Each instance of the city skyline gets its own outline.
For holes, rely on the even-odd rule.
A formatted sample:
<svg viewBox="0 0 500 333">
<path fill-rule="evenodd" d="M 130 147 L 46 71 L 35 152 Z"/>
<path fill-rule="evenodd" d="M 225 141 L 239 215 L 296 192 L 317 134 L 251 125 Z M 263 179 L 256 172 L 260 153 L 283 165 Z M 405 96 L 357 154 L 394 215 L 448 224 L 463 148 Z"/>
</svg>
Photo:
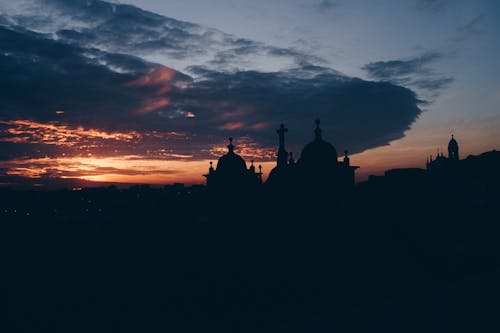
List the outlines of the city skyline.
<svg viewBox="0 0 500 333">
<path fill-rule="evenodd" d="M 275 130 L 281 122 L 288 126 L 287 147 L 298 159 L 302 147 L 313 138 L 314 119 L 321 118 L 326 140 L 332 142 L 339 152 L 349 149 L 353 163 L 362 167 L 355 173 L 358 181 L 397 167 L 425 167 L 426 157 L 444 149 L 453 132 L 460 145 L 462 158 L 499 148 L 500 72 L 496 64 L 498 23 L 498 5 L 492 1 L 466 2 L 428 1 L 384 2 L 377 5 L 365 2 L 323 1 L 257 2 L 248 5 L 241 1 L 218 1 L 210 5 L 199 1 L 92 1 L 24 0 L 15 3 L 0 1 L 0 29 L 2 48 L 2 89 L 0 125 L 0 183 L 7 183 L 17 177 L 52 179 L 73 178 L 89 181 L 162 184 L 180 182 L 188 184 L 202 183 L 210 161 L 214 161 L 224 152 L 228 136 L 234 137 L 237 154 L 263 165 L 264 180 L 275 164 L 277 145 Z"/>
</svg>

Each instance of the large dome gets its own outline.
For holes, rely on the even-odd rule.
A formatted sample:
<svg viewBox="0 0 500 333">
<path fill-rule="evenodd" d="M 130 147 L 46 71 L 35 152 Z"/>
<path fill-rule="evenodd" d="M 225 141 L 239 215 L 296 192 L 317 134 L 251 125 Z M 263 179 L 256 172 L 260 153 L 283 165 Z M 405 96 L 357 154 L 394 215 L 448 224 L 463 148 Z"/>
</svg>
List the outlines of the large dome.
<svg viewBox="0 0 500 333">
<path fill-rule="evenodd" d="M 315 165 L 321 165 L 328 166 L 326 165 L 336 164 L 338 156 L 335 147 L 331 144 L 323 140 L 321 134 L 321 130 L 319 127 L 319 119 L 315 122 L 317 126 L 315 130 L 315 140 L 306 145 L 301 152 L 301 156 L 299 162 L 300 164 Z"/>
<path fill-rule="evenodd" d="M 335 147 L 331 144 L 325 141 L 321 140 L 322 141 L 315 140 L 305 146 L 301 153 L 301 157 L 300 159 L 301 163 L 321 163 L 325 164 L 336 163 L 338 155 Z"/>
</svg>

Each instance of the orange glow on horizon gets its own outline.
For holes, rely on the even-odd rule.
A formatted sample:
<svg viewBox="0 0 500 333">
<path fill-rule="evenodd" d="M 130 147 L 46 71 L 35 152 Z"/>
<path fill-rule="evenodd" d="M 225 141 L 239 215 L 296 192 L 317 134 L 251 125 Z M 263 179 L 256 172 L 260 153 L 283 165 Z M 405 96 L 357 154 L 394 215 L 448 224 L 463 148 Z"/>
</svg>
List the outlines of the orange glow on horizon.
<svg viewBox="0 0 500 333">
<path fill-rule="evenodd" d="M 187 184 L 202 184 L 206 182 L 204 176 L 208 171 L 210 160 L 171 160 L 144 158 L 140 156 L 129 155 L 114 157 L 67 157 L 11 160 L 3 164 L 10 170 L 6 174 L 13 176 L 21 176 L 29 178 L 54 177 L 61 178 L 74 178 L 99 182 L 136 183 L 141 184 L 168 184 L 180 182 Z M 255 165 L 262 165 L 266 175 L 275 166 L 275 162 L 255 162 Z"/>
</svg>

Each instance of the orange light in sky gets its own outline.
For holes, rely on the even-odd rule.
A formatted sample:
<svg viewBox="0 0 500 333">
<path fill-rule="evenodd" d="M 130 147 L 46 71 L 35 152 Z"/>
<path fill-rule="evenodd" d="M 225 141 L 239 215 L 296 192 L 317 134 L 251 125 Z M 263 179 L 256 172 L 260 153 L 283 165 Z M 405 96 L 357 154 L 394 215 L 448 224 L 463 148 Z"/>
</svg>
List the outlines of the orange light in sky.
<svg viewBox="0 0 500 333">
<path fill-rule="evenodd" d="M 156 110 L 166 106 L 170 104 L 170 99 L 166 97 L 156 97 L 146 103 L 140 108 L 139 112 L 142 113 L 148 113 Z"/>
<path fill-rule="evenodd" d="M 230 122 L 218 127 L 221 130 L 234 130 L 241 129 L 245 127 L 245 123 L 241 122 Z"/>
<path fill-rule="evenodd" d="M 143 137 L 139 133 L 134 131 L 124 132 L 109 132 L 92 129 L 86 129 L 82 127 L 72 128 L 66 125 L 58 124 L 54 122 L 47 123 L 43 123 L 27 120 L 11 120 L 9 121 L 0 121 L 0 124 L 12 126 L 6 130 L 10 134 L 15 136 L 11 138 L 0 138 L 0 141 L 9 142 L 21 142 L 40 143 L 64 146 L 73 146 L 79 143 L 79 139 L 85 138 L 124 141 L 126 142 Z"/>
<path fill-rule="evenodd" d="M 147 100 L 139 110 L 139 113 L 148 113 L 170 105 L 170 99 L 164 95 L 173 89 L 170 82 L 178 72 L 170 68 L 162 66 L 154 69 L 150 72 L 133 81 L 126 83 L 124 87 L 146 87 L 151 88 L 151 97 Z"/>
<path fill-rule="evenodd" d="M 148 184 L 169 184 L 177 182 L 188 184 L 197 184 L 206 182 L 202 175 L 208 173 L 209 160 L 173 160 L 155 159 L 132 155 L 125 156 L 105 157 L 69 157 L 26 159 L 18 159 L 5 162 L 4 166 L 9 169 L 8 175 L 13 175 L 34 178 L 46 177 L 71 178 L 102 182 L 112 182 Z M 261 165 L 270 168 L 274 167 L 274 162 L 265 162 Z"/>
<path fill-rule="evenodd" d="M 138 87 L 163 85 L 168 82 L 172 80 L 175 76 L 177 72 L 171 68 L 165 67 L 158 67 L 154 69 L 149 73 L 144 75 L 137 79 L 126 84 L 125 86 L 134 87 Z"/>
</svg>

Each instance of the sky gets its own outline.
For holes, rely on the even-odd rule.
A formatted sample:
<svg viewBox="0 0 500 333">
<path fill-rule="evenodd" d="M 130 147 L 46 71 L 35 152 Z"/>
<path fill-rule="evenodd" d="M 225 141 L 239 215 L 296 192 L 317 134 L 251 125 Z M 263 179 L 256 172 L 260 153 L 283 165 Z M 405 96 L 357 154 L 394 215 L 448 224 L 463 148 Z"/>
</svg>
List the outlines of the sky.
<svg viewBox="0 0 500 333">
<path fill-rule="evenodd" d="M 500 5 L 497 1 L 425 0 L 389 1 L 278 0 L 274 1 L 212 0 L 133 0 L 111 1 L 83 0 L 0 0 L 0 184 L 6 185 L 31 180 L 33 184 L 46 185 L 57 179 L 76 179 L 87 181 L 164 184 L 179 182 L 188 184 L 203 183 L 210 161 L 215 161 L 226 151 L 227 138 L 233 136 L 237 154 L 262 165 L 265 176 L 275 164 L 277 145 L 276 130 L 282 122 L 288 129 L 285 146 L 299 159 L 301 148 L 314 138 L 315 119 L 320 118 L 324 138 L 334 144 L 340 155 L 346 148 L 351 154 L 351 163 L 361 167 L 357 172 L 358 181 L 395 167 L 424 167 L 427 157 L 445 150 L 451 134 L 458 140 L 461 157 L 500 148 L 500 67 L 496 56 L 500 53 Z"/>
</svg>

